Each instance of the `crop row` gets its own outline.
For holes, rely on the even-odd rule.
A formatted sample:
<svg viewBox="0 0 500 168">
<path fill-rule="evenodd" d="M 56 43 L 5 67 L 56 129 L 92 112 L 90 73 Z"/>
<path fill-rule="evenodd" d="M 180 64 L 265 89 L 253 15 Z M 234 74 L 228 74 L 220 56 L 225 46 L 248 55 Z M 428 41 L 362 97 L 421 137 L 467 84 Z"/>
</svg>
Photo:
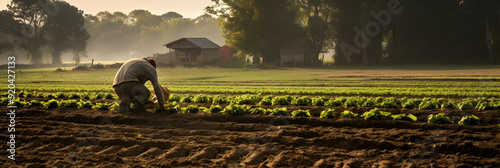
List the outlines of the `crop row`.
<svg viewBox="0 0 500 168">
<path fill-rule="evenodd" d="M 196 96 L 188 95 L 172 95 L 168 101 L 172 101 L 183 102 L 223 104 L 230 103 L 240 105 L 270 105 L 274 106 L 281 105 L 310 106 L 317 106 L 336 107 L 340 106 L 349 107 L 367 107 L 390 108 L 421 109 L 421 110 L 436 109 L 445 109 L 476 110 L 480 111 L 487 110 L 493 110 L 500 109 L 500 100 L 495 98 L 470 98 L 459 100 L 439 98 L 424 98 L 420 99 L 412 98 L 377 97 L 339 97 L 335 98 L 321 97 L 293 96 L 288 95 L 284 96 L 266 96 L 245 94 L 239 96 L 229 97 L 218 95 L 214 96 L 201 94 Z"/>
<path fill-rule="evenodd" d="M 167 106 L 165 110 L 160 110 L 159 107 L 155 107 L 155 112 L 174 113 L 197 113 L 201 112 L 206 113 L 219 113 L 235 115 L 247 114 L 258 115 L 288 116 L 295 117 L 312 117 L 308 110 L 304 110 L 300 109 L 289 112 L 286 107 L 270 109 L 272 108 L 267 109 L 258 107 L 254 108 L 244 105 L 230 104 L 223 108 L 220 105 L 216 104 L 211 105 L 210 108 L 194 106 L 195 105 L 189 105 L 181 108 L 177 102 L 173 102 Z M 46 109 L 65 108 L 91 109 L 106 110 L 117 110 L 119 105 L 118 103 L 93 103 L 89 101 L 78 100 L 62 100 L 58 101 L 53 99 L 46 102 L 37 100 L 25 101 L 21 99 L 17 99 L 14 104 L 9 104 L 10 105 L 15 105 L 19 107 L 29 106 L 32 107 L 42 107 Z M 395 120 L 403 120 L 415 122 L 417 119 L 413 114 L 401 114 L 393 115 L 389 112 L 385 112 L 376 108 L 365 112 L 360 116 L 366 120 L 382 120 L 389 116 L 390 116 Z M 428 116 L 428 123 L 449 124 L 454 123 L 444 114 L 440 113 L 436 115 L 432 114 Z M 459 124 L 472 125 L 479 125 L 479 118 L 473 115 L 469 116 L 464 116 L 459 122 Z M 320 118 L 327 119 L 336 118 L 335 109 L 329 109 L 321 112 Z M 351 111 L 346 110 L 340 114 L 339 118 L 358 118 L 358 114 L 354 113 Z M 0 104 L 4 105 L 8 105 L 7 101 L 3 98 Z"/>
<path fill-rule="evenodd" d="M 225 104 L 233 103 L 239 105 L 273 105 L 271 106 L 282 105 L 311 106 L 319 106 L 336 107 L 340 106 L 349 107 L 364 107 L 395 108 L 418 109 L 424 110 L 433 109 L 447 109 L 474 110 L 482 111 L 485 110 L 493 110 L 500 109 L 500 99 L 494 98 L 468 98 L 460 100 L 447 99 L 443 98 L 405 98 L 383 97 L 340 97 L 332 98 L 321 96 L 316 97 L 302 96 L 293 96 L 289 95 L 281 96 L 273 96 L 271 95 L 263 96 L 259 94 L 247 94 L 236 96 L 212 95 L 201 94 L 197 95 L 181 95 L 173 94 L 169 99 L 170 102 L 202 103 Z M 28 92 L 23 91 L 17 96 L 23 98 L 49 98 L 96 99 L 108 99 L 112 100 L 117 99 L 116 95 L 109 93 L 78 93 L 74 92 L 68 93 L 63 92 L 53 93 L 48 93 Z"/>
<path fill-rule="evenodd" d="M 165 85 L 174 93 L 182 93 L 186 94 L 193 93 L 218 94 L 272 94 L 277 95 L 281 94 L 296 95 L 326 95 L 349 96 L 396 96 L 419 97 L 500 97 L 500 88 L 494 87 L 467 87 L 457 88 L 415 87 L 332 87 L 310 86 L 235 86 L 231 85 L 227 86 L 214 86 L 186 85 Z M 18 87 L 20 90 L 50 92 L 113 92 L 113 89 L 108 85 L 69 85 L 65 86 L 55 85 L 46 85 L 42 86 L 33 84 Z"/>
</svg>

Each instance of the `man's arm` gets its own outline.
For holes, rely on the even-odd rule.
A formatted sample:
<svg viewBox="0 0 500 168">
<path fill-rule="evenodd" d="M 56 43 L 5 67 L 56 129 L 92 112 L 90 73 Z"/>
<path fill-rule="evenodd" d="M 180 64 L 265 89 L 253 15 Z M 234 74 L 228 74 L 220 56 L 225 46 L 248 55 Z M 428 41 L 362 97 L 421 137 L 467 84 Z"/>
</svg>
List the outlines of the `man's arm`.
<svg viewBox="0 0 500 168">
<path fill-rule="evenodd" d="M 154 88 L 154 90 L 155 94 L 158 99 L 158 104 L 162 110 L 163 108 L 164 110 L 164 100 L 163 93 L 161 87 L 161 85 L 159 83 L 157 74 L 156 69 L 152 68 L 154 67 L 149 67 L 145 69 L 149 72 L 150 78 L 150 80 Z"/>
</svg>

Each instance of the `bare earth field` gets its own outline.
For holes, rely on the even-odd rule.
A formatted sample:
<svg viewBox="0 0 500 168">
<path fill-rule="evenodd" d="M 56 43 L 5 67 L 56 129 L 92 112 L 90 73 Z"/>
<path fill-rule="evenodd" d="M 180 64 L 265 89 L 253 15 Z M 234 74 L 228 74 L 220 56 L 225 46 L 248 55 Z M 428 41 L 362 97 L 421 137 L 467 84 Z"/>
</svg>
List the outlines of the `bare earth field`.
<svg viewBox="0 0 500 168">
<path fill-rule="evenodd" d="M 16 115 L 16 158 L 15 162 L 7 158 L 7 145 L 3 145 L 0 159 L 1 167 L 346 167 L 500 167 L 500 127 L 495 124 L 500 123 L 500 111 L 496 111 L 420 110 L 382 109 L 396 114 L 401 112 L 413 114 L 418 117 L 418 122 L 395 121 L 390 118 L 378 121 L 367 121 L 363 119 L 319 119 L 319 113 L 326 107 L 304 106 L 285 106 L 290 111 L 298 109 L 309 109 L 314 117 L 306 118 L 298 118 L 255 115 L 199 114 L 157 114 L 150 112 L 137 115 L 122 115 L 115 111 L 79 109 L 56 109 L 48 110 L 38 107 L 18 108 Z M 456 124 L 463 115 L 474 114 L 480 118 L 481 125 L 477 126 L 448 125 L 428 124 L 426 117 L 430 114 L 436 114 L 444 111 Z M 361 115 L 368 108 L 348 108 L 338 107 L 336 111 L 350 110 Z M 0 117 L 0 123 L 9 123 L 8 117 Z M 2 131 L 2 139 L 8 139 L 6 131 Z M 8 109 L 2 108 L 1 113 L 6 114 Z M 194 104 L 207 107 L 211 104 Z M 2 124 L 2 130 L 6 130 L 6 124 Z"/>
</svg>

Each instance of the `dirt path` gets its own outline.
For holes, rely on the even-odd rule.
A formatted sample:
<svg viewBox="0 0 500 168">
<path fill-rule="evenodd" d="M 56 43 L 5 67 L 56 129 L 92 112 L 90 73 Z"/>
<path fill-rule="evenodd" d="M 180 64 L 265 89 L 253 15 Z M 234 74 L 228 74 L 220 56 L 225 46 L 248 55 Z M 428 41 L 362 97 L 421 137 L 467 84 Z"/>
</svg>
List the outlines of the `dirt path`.
<svg viewBox="0 0 500 168">
<path fill-rule="evenodd" d="M 404 112 L 415 114 L 420 122 L 395 121 L 391 120 L 367 121 L 360 119 L 318 119 L 319 113 L 325 107 L 302 107 L 286 106 L 291 110 L 300 108 L 311 110 L 312 118 L 300 118 L 246 115 L 235 116 L 223 114 L 159 114 L 149 113 L 141 115 L 125 116 L 112 111 L 77 109 L 61 109 L 47 110 L 39 108 L 20 108 L 17 113 L 16 137 L 17 153 L 15 163 L 7 158 L 6 144 L 0 152 L 2 167 L 14 167 L 18 165 L 25 167 L 50 167 L 69 166 L 92 167 L 96 166 L 107 167 L 184 167 L 188 166 L 201 167 L 377 167 L 466 167 L 474 166 L 485 167 L 500 167 L 500 127 L 494 123 L 499 123 L 499 111 L 472 112 L 446 111 L 454 121 L 465 113 L 472 113 L 481 118 L 482 125 L 476 126 L 442 125 L 424 123 L 427 115 L 438 111 L 423 110 L 425 111 L 410 110 Z M 361 113 L 367 109 L 350 108 L 353 112 Z M 7 117 L 0 117 L 0 122 L 8 123 Z M 2 139 L 7 139 L 6 131 L 1 131 Z M 396 113 L 402 109 L 384 109 Z M 6 124 L 2 124 L 2 130 L 6 130 Z M 6 113 L 8 109 L 2 109 L 2 114 Z M 345 108 L 336 108 L 338 112 Z"/>
</svg>

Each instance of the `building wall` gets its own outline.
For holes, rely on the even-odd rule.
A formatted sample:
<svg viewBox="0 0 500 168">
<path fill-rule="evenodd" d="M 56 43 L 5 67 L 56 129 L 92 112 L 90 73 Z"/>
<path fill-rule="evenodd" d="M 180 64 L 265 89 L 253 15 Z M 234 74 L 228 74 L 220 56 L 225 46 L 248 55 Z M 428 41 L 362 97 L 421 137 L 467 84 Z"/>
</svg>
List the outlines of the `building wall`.
<svg viewBox="0 0 500 168">
<path fill-rule="evenodd" d="M 305 57 L 304 54 L 304 49 L 281 49 L 280 54 L 281 67 L 282 66 L 303 66 L 304 64 Z"/>
<path fill-rule="evenodd" d="M 200 61 L 206 63 L 215 62 L 219 60 L 219 49 L 215 48 L 216 49 L 202 49 L 202 55 L 203 59 L 204 60 Z"/>
</svg>

